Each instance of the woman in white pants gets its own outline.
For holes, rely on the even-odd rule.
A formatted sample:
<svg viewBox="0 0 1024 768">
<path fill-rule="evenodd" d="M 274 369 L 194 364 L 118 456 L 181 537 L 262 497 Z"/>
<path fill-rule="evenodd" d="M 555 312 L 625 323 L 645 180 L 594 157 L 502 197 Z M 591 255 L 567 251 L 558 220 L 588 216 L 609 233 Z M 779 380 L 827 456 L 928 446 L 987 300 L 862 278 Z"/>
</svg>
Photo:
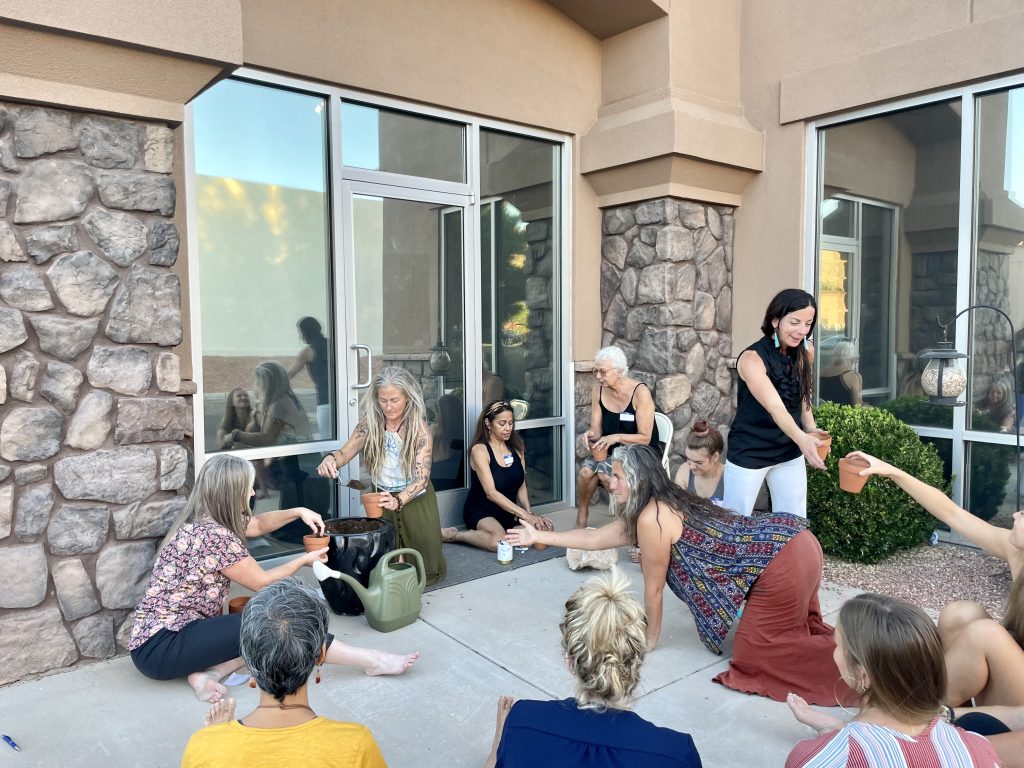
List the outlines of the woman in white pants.
<svg viewBox="0 0 1024 768">
<path fill-rule="evenodd" d="M 767 479 L 774 511 L 806 516 L 807 483 L 805 462 L 818 469 L 826 468 L 816 450 L 828 433 L 817 429 L 810 404 L 813 369 L 813 348 L 808 340 L 815 325 L 816 306 L 813 296 L 799 289 L 786 289 L 775 296 L 768 306 L 761 328 L 763 337 L 744 351 L 738 358 L 739 383 L 737 409 L 729 434 L 726 466 L 724 507 L 744 515 L 750 515 L 761 484 Z"/>
</svg>

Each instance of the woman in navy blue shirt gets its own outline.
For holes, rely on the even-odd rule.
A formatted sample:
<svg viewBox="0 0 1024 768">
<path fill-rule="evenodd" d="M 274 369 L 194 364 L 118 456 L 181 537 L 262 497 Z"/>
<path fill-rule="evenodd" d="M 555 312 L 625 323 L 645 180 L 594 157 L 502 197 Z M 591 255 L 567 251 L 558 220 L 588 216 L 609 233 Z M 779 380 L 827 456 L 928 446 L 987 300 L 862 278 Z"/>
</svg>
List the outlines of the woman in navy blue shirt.
<svg viewBox="0 0 1024 768">
<path fill-rule="evenodd" d="M 559 701 L 514 700 L 504 695 L 498 702 L 498 725 L 486 768 L 537 768 L 612 768 L 625 765 L 643 765 L 647 768 L 701 768 L 701 760 L 690 735 L 657 726 L 629 711 L 647 650 L 646 619 L 640 601 L 628 590 L 629 582 L 616 568 L 609 575 L 590 579 L 566 601 L 564 618 L 561 626 L 562 646 L 570 668 L 576 677 L 576 697 Z"/>
</svg>

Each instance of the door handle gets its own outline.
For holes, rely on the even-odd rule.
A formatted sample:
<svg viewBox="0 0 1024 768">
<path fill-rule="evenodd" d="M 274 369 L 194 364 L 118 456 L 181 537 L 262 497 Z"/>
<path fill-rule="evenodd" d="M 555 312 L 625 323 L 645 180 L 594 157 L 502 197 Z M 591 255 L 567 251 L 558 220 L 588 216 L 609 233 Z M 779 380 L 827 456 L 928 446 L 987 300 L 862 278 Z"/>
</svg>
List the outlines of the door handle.
<svg viewBox="0 0 1024 768">
<path fill-rule="evenodd" d="M 358 369 L 358 350 L 364 350 L 366 354 L 367 368 L 367 375 L 365 381 L 356 381 L 350 388 L 357 389 L 367 388 L 370 384 L 372 376 L 372 352 L 369 346 L 361 344 L 352 344 L 350 348 L 357 352 L 357 371 Z"/>
</svg>

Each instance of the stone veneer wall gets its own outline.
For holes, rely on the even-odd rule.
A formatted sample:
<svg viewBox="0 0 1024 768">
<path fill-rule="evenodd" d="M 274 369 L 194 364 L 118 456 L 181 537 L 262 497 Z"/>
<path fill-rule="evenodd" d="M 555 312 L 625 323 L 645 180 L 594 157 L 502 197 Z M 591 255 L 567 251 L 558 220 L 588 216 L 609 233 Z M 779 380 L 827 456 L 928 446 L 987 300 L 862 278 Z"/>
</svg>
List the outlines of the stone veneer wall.
<svg viewBox="0 0 1024 768">
<path fill-rule="evenodd" d="M 682 460 L 684 439 L 693 420 L 705 417 L 721 429 L 730 425 L 733 411 L 731 356 L 732 278 L 734 218 L 732 208 L 664 197 L 635 205 L 608 209 L 604 211 L 601 266 L 602 344 L 620 346 L 628 357 L 631 375 L 647 384 L 653 393 L 657 409 L 670 417 L 676 429 L 670 453 L 674 469 Z M 579 371 L 575 385 L 577 432 L 588 429 L 590 392 L 594 381 L 592 373 Z"/>
<path fill-rule="evenodd" d="M 173 138 L 168 126 L 27 106 L 0 104 L 0 404 L 0 684 L 85 659 L 112 657 L 129 624 L 125 619 L 148 580 L 158 541 L 184 504 L 183 490 L 189 475 L 189 455 L 184 443 L 191 433 L 191 404 L 183 391 L 178 356 L 166 349 L 182 342 L 180 279 L 173 273 L 180 237 L 172 220 L 176 196 L 172 172 Z"/>
</svg>

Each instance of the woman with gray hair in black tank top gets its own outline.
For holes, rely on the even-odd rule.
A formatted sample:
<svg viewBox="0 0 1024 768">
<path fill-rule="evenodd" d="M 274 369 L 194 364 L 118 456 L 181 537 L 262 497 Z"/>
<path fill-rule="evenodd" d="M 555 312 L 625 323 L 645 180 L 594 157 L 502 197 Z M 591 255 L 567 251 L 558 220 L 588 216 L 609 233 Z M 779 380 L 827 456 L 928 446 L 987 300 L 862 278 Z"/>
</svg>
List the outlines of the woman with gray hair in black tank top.
<svg viewBox="0 0 1024 768">
<path fill-rule="evenodd" d="M 632 444 L 655 445 L 657 438 L 654 420 L 655 406 L 650 390 L 641 382 L 628 376 L 627 361 L 623 350 L 610 345 L 599 350 L 595 356 L 594 372 L 597 382 L 592 390 L 592 409 L 590 429 L 580 436 L 580 440 L 590 455 L 581 466 L 578 482 L 578 508 L 576 528 L 586 528 L 591 500 L 600 480 L 599 475 L 609 476 L 608 459 L 619 445 Z"/>
</svg>

